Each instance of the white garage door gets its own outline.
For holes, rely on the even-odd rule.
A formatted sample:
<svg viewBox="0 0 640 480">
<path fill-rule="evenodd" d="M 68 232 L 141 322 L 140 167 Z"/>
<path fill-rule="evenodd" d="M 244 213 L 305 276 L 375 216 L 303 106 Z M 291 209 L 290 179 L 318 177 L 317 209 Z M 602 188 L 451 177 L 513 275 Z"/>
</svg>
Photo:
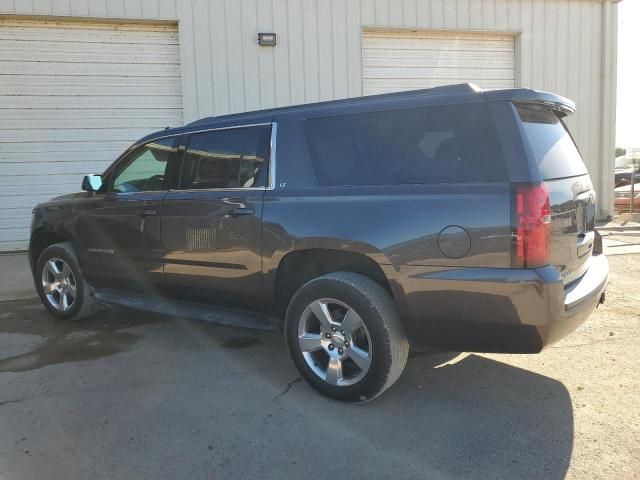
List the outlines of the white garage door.
<svg viewBox="0 0 640 480">
<path fill-rule="evenodd" d="M 434 87 L 435 86 L 469 82 L 474 83 L 483 88 L 507 88 L 514 87 L 515 80 L 514 65 L 515 40 L 513 35 L 486 33 L 468 33 L 441 31 L 388 30 L 365 30 L 363 37 L 363 90 L 365 95 Z"/>
<path fill-rule="evenodd" d="M 31 210 L 35 204 L 57 195 L 79 190 L 83 174 L 100 172 L 130 144 L 144 135 L 169 125 L 182 125 L 182 105 L 177 27 L 172 25 L 154 25 L 74 22 L 17 21 L 0 19 L 0 188 L 0 251 L 26 249 L 28 240 Z"/>
</svg>

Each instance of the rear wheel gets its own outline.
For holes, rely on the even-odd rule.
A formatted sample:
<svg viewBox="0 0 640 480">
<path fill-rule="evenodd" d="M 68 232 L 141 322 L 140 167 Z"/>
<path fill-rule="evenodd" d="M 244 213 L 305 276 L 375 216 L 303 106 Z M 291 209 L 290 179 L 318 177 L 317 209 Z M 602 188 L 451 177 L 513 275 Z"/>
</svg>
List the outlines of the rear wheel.
<svg viewBox="0 0 640 480">
<path fill-rule="evenodd" d="M 343 401 L 368 401 L 380 395 L 398 379 L 406 364 L 409 348 L 407 341 L 390 296 L 379 284 L 365 276 L 349 272 L 336 272 L 314 279 L 301 287 L 290 302 L 285 321 L 287 344 L 294 363 L 307 382 L 324 395 Z"/>
<path fill-rule="evenodd" d="M 73 248 L 70 243 L 65 242 L 50 246 L 43 251 L 37 262 L 35 276 L 36 289 L 44 306 L 56 317 L 75 321 L 87 317 L 97 310 L 98 304 L 94 297 L 91 288 L 82 275 Z"/>
</svg>

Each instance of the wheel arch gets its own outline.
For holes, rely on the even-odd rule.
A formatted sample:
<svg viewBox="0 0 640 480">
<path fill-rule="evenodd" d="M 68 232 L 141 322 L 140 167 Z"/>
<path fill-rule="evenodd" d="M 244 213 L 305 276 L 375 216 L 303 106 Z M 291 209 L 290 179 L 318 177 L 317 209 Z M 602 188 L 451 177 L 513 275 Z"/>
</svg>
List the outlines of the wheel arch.
<svg viewBox="0 0 640 480">
<path fill-rule="evenodd" d="M 283 256 L 278 265 L 275 277 L 273 295 L 274 312 L 277 317 L 283 319 L 290 300 L 298 289 L 311 279 L 330 273 L 340 271 L 347 271 L 361 274 L 370 278 L 383 287 L 391 296 L 395 300 L 392 284 L 381 266 L 373 259 L 365 254 L 356 252 L 329 248 L 307 248 L 292 251 Z"/>
<path fill-rule="evenodd" d="M 49 246 L 59 243 L 67 242 L 73 244 L 71 238 L 63 233 L 55 231 L 51 231 L 42 229 L 37 231 L 32 234 L 29 245 L 29 249 L 30 265 L 32 272 L 35 272 L 35 267 L 42 252 Z"/>
</svg>

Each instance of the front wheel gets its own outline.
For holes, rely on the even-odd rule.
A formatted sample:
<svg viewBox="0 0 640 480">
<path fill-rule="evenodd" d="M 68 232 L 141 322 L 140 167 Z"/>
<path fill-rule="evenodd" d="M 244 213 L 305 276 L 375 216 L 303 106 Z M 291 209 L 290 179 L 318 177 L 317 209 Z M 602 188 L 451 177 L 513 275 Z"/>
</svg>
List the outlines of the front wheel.
<svg viewBox="0 0 640 480">
<path fill-rule="evenodd" d="M 335 272 L 314 279 L 302 286 L 295 294 L 288 307 L 285 322 L 286 340 L 293 362 L 309 384 L 321 393 L 338 400 L 357 402 L 372 400 L 394 384 L 401 374 L 407 362 L 409 346 L 390 295 L 376 282 L 365 276 L 349 272 Z"/>
<path fill-rule="evenodd" d="M 43 304 L 53 315 L 59 318 L 76 321 L 89 316 L 98 309 L 98 304 L 93 295 L 91 288 L 82 275 L 72 244 L 65 242 L 49 246 L 42 252 L 37 262 L 35 272 L 35 286 Z"/>
</svg>

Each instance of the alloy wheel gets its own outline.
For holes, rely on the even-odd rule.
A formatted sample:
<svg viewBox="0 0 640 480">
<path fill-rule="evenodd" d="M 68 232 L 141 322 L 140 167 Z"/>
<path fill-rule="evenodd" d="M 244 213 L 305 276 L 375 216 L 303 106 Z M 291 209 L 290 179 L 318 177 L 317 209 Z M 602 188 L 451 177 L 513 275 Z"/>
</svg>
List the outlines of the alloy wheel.
<svg viewBox="0 0 640 480">
<path fill-rule="evenodd" d="M 314 301 L 306 307 L 299 321 L 298 330 L 298 339 L 299 347 L 308 366 L 319 378 L 334 386 L 347 386 L 356 384 L 367 374 L 371 365 L 373 351 L 372 344 L 368 329 L 362 319 L 354 309 L 342 302 L 331 298 L 325 298 Z"/>
<path fill-rule="evenodd" d="M 64 312 L 69 310 L 75 303 L 77 292 L 76 280 L 72 270 L 66 261 L 55 257 L 50 259 L 43 265 L 41 280 L 44 294 L 49 304 L 58 311 Z"/>
</svg>

